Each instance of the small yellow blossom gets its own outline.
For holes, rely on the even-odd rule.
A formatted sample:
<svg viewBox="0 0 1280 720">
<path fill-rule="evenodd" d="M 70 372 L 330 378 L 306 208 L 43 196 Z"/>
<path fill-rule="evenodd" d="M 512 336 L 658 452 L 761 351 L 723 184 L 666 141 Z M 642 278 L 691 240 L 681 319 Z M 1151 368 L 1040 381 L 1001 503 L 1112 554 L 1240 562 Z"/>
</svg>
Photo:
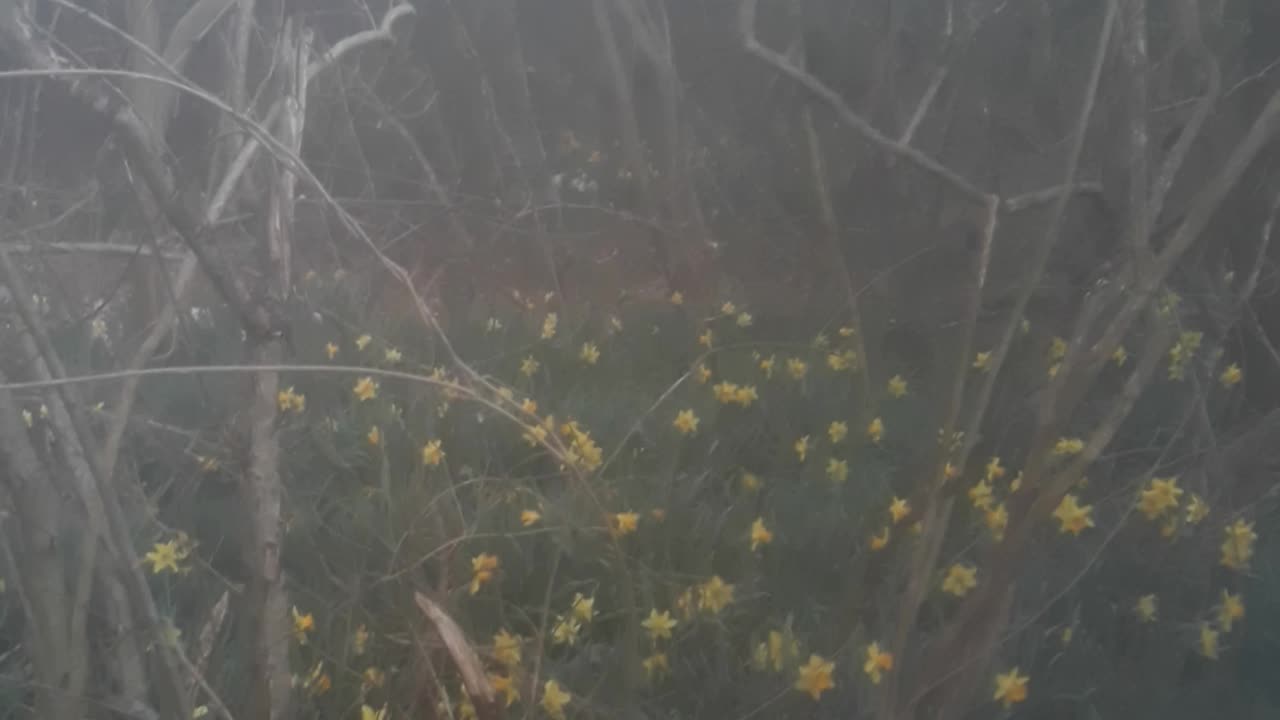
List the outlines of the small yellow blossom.
<svg viewBox="0 0 1280 720">
<path fill-rule="evenodd" d="M 1010 483 L 1009 491 L 1011 494 L 1019 491 L 1022 485 L 1023 481 L 1023 474 L 1021 470 L 1018 473 Z"/>
<path fill-rule="evenodd" d="M 540 367 L 540 362 L 532 356 L 527 356 L 521 361 L 520 373 L 526 377 L 531 377 L 539 371 Z"/>
<path fill-rule="evenodd" d="M 795 689 L 809 694 L 815 701 L 819 700 L 824 691 L 834 688 L 835 684 L 833 679 L 834 663 L 826 660 L 817 655 L 811 655 L 807 664 L 800 667 L 798 671 L 798 678 L 795 684 Z"/>
<path fill-rule="evenodd" d="M 166 570 L 179 573 L 179 552 L 176 541 L 171 540 L 166 542 L 154 544 L 152 550 L 145 554 L 144 560 L 151 564 L 151 570 L 152 574 L 158 574 Z"/>
<path fill-rule="evenodd" d="M 630 534 L 636 531 L 638 526 L 639 514 L 632 512 L 623 512 L 613 514 L 610 518 L 610 532 L 615 537 L 622 537 Z"/>
<path fill-rule="evenodd" d="M 1122 367 L 1126 364 L 1128 357 L 1128 351 L 1122 346 L 1117 346 L 1111 356 L 1112 361 L 1116 364 L 1117 367 Z"/>
<path fill-rule="evenodd" d="M 837 334 L 841 337 L 847 338 L 852 336 L 855 332 L 853 328 L 849 326 L 842 326 L 837 330 Z"/>
<path fill-rule="evenodd" d="M 377 397 L 378 384 L 369 376 L 358 378 L 358 380 L 353 388 L 353 393 L 359 401 L 366 401 Z"/>
<path fill-rule="evenodd" d="M 540 337 L 545 340 L 551 339 L 556 335 L 558 324 L 558 317 L 556 313 L 552 312 L 547 314 L 544 318 L 541 330 Z"/>
<path fill-rule="evenodd" d="M 529 397 L 522 401 L 520 407 L 521 411 L 529 415 L 536 415 L 538 407 L 537 403 Z"/>
<path fill-rule="evenodd" d="M 362 687 L 365 689 L 382 688 L 385 684 L 385 674 L 380 668 L 370 666 L 362 674 Z"/>
<path fill-rule="evenodd" d="M 1177 486 L 1178 477 L 1152 478 L 1149 487 L 1141 491 L 1137 508 L 1150 520 L 1155 520 L 1168 510 L 1177 509 L 1183 490 Z"/>
<path fill-rule="evenodd" d="M 308 633 L 314 630 L 314 619 L 311 613 L 300 613 L 296 606 L 292 606 L 291 612 L 294 638 L 302 645 L 306 645 L 308 640 Z"/>
<path fill-rule="evenodd" d="M 490 333 L 497 332 L 503 329 L 504 326 L 502 321 L 496 317 L 490 317 L 486 320 L 485 329 L 485 333 Z"/>
<path fill-rule="evenodd" d="M 587 342 L 582 345 L 579 355 L 579 357 L 586 365 L 595 365 L 600 357 L 600 352 L 595 343 Z"/>
<path fill-rule="evenodd" d="M 762 661 L 757 663 L 761 670 L 767 666 L 771 666 L 775 672 L 782 672 L 785 667 L 794 663 L 799 656 L 799 645 L 789 628 L 785 634 L 776 630 L 771 630 L 768 635 L 767 643 L 761 643 L 758 650 L 764 650 Z"/>
<path fill-rule="evenodd" d="M 366 650 L 370 634 L 365 626 L 361 624 L 352 635 L 352 651 L 355 655 L 359 656 L 364 654 Z"/>
<path fill-rule="evenodd" d="M 867 438 L 873 443 L 878 445 L 881 441 L 884 431 L 884 423 L 880 417 L 876 417 L 869 423 L 867 430 Z"/>
<path fill-rule="evenodd" d="M 682 293 L 678 291 L 676 291 L 671 294 L 669 299 L 672 305 L 681 306 L 684 302 L 684 297 Z"/>
<path fill-rule="evenodd" d="M 984 509 L 984 522 L 992 534 L 994 539 L 998 542 L 1003 541 L 1005 531 L 1007 528 L 1009 517 L 1005 503 L 1001 503 Z"/>
<path fill-rule="evenodd" d="M 696 432 L 700 421 L 692 409 L 686 409 L 678 412 L 675 419 L 672 424 L 681 434 L 690 435 Z"/>
<path fill-rule="evenodd" d="M 806 461 L 810 436 L 806 435 L 794 441 L 793 448 L 800 462 L 802 463 Z"/>
<path fill-rule="evenodd" d="M 820 332 L 813 338 L 812 344 L 814 348 L 821 349 L 828 347 L 829 343 L 829 338 L 825 332 Z"/>
<path fill-rule="evenodd" d="M 1240 570 L 1247 568 L 1253 552 L 1253 545 L 1257 538 L 1252 523 L 1247 523 L 1242 519 L 1238 519 L 1233 523 L 1225 528 L 1225 538 L 1221 546 L 1221 564 L 1231 569 Z"/>
<path fill-rule="evenodd" d="M 1199 638 L 1199 650 L 1201 655 L 1208 659 L 1218 660 L 1218 648 L 1219 632 L 1212 629 L 1211 625 L 1206 622 L 1201 623 Z"/>
<path fill-rule="evenodd" d="M 545 442 L 548 432 L 545 426 L 539 425 L 534 425 L 529 427 L 527 431 L 523 433 L 522 437 L 530 447 L 535 447 L 539 444 Z"/>
<path fill-rule="evenodd" d="M 1223 632 L 1231 632 L 1235 621 L 1244 619 L 1245 613 L 1245 606 L 1239 594 L 1233 595 L 1224 589 L 1222 593 L 1222 602 L 1218 609 L 1218 620 L 1219 626 Z"/>
<path fill-rule="evenodd" d="M 679 622 L 672 618 L 669 611 L 664 611 L 660 615 L 656 609 L 652 609 L 648 617 L 640 625 L 647 631 L 651 641 L 655 642 L 661 639 L 670 639 L 672 636 L 672 631 Z"/>
<path fill-rule="evenodd" d="M 1139 597 L 1135 604 L 1134 609 L 1135 614 L 1143 624 L 1152 622 L 1157 618 L 1158 612 L 1157 597 L 1153 594 L 1148 594 Z"/>
<path fill-rule="evenodd" d="M 333 360 L 336 356 L 339 350 L 339 346 L 332 342 L 328 342 L 325 346 L 325 351 L 326 355 L 329 360 Z"/>
<path fill-rule="evenodd" d="M 376 710 L 370 706 L 365 704 L 361 706 L 361 720 L 389 720 L 389 712 L 385 703 L 381 708 Z"/>
<path fill-rule="evenodd" d="M 440 440 L 432 440 L 425 444 L 421 451 L 422 460 L 425 465 L 434 467 L 440 465 L 443 461 L 446 454 L 442 449 Z"/>
<path fill-rule="evenodd" d="M 717 401 L 723 404 L 735 403 L 737 400 L 738 386 L 734 383 L 723 381 L 712 386 L 713 394 Z"/>
<path fill-rule="evenodd" d="M 985 509 L 991 506 L 994 501 L 992 489 L 987 480 L 983 479 L 971 487 L 967 493 L 973 507 L 980 509 Z"/>
<path fill-rule="evenodd" d="M 726 301 L 722 304 L 721 309 L 721 314 L 726 315 L 732 315 L 737 312 L 737 308 L 733 302 Z"/>
<path fill-rule="evenodd" d="M 752 315 L 746 312 L 742 312 L 737 316 L 736 321 L 737 327 L 745 328 L 750 327 L 753 323 L 753 319 Z"/>
<path fill-rule="evenodd" d="M 1199 495 L 1193 494 L 1186 508 L 1186 519 L 1189 524 L 1195 525 L 1202 521 L 1210 512 L 1210 508 Z"/>
<path fill-rule="evenodd" d="M 712 371 L 705 366 L 700 364 L 695 368 L 694 377 L 699 384 L 704 384 L 710 380 L 712 376 Z"/>
<path fill-rule="evenodd" d="M 890 538 L 890 528 L 886 525 L 882 530 L 880 534 L 871 536 L 870 541 L 870 547 L 872 551 L 877 551 L 881 550 L 888 545 Z"/>
<path fill-rule="evenodd" d="M 1168 376 L 1170 380 L 1180 381 L 1184 378 L 1186 368 L 1192 360 L 1202 341 L 1202 333 L 1195 331 L 1182 332 L 1178 340 L 1169 352 L 1169 361 Z"/>
<path fill-rule="evenodd" d="M 981 372 L 988 372 L 991 367 L 992 354 L 990 350 L 976 353 L 972 366 L 975 369 Z"/>
<path fill-rule="evenodd" d="M 846 422 L 842 421 L 833 421 L 828 425 L 827 433 L 830 439 L 833 444 L 840 444 L 846 437 L 848 433 L 848 427 Z"/>
<path fill-rule="evenodd" d="M 489 682 L 495 693 L 503 698 L 504 707 L 509 707 L 516 701 L 520 699 L 520 692 L 511 676 L 506 676 L 490 673 L 488 677 Z"/>
<path fill-rule="evenodd" d="M 762 486 L 762 481 L 758 476 L 750 472 L 743 472 L 740 482 L 743 490 L 747 492 L 757 492 Z"/>
<path fill-rule="evenodd" d="M 708 580 L 698 587 L 698 605 L 700 609 L 714 613 L 719 613 L 734 600 L 734 586 L 726 583 L 717 575 Z"/>
<path fill-rule="evenodd" d="M 709 329 L 707 329 L 697 337 L 697 344 L 709 350 L 712 348 L 713 340 L 713 332 Z"/>
<path fill-rule="evenodd" d="M 664 653 L 660 652 L 656 652 L 642 660 L 642 666 L 649 682 L 653 682 L 669 673 L 670 669 L 668 656 Z"/>
<path fill-rule="evenodd" d="M 1220 374 L 1219 381 L 1222 386 L 1229 389 L 1233 387 L 1243 379 L 1243 373 L 1238 364 L 1232 363 Z"/>
<path fill-rule="evenodd" d="M 906 499 L 895 497 L 892 500 L 889 509 L 889 511 L 893 524 L 896 524 L 911 514 L 911 510 L 910 505 Z"/>
<path fill-rule="evenodd" d="M 478 593 L 482 586 L 491 581 L 499 565 L 499 560 L 496 556 L 486 553 L 481 553 L 472 558 L 472 578 L 469 588 L 470 594 L 474 595 Z"/>
<path fill-rule="evenodd" d="M 999 456 L 992 456 L 985 467 L 985 479 L 989 482 L 994 482 L 1000 479 L 1006 474 L 1006 470 L 1001 464 L 1001 460 Z"/>
<path fill-rule="evenodd" d="M 742 407 L 750 407 L 759 397 L 755 386 L 741 386 L 736 389 L 734 401 Z"/>
<path fill-rule="evenodd" d="M 770 357 L 760 360 L 759 365 L 760 370 L 765 374 L 766 379 L 771 379 L 775 368 L 776 361 L 776 357 L 771 355 Z"/>
<path fill-rule="evenodd" d="M 299 412 L 305 410 L 305 396 L 296 393 L 292 386 L 277 392 L 277 402 L 279 411 L 283 413 L 292 410 Z"/>
<path fill-rule="evenodd" d="M 943 591 L 961 598 L 977 585 L 976 576 L 977 568 L 970 565 L 957 564 L 952 565 L 949 569 L 942 585 Z"/>
<path fill-rule="evenodd" d="M 803 380 L 807 373 L 808 369 L 808 364 L 799 358 L 792 357 L 787 359 L 786 364 L 788 375 L 794 380 Z"/>
<path fill-rule="evenodd" d="M 888 382 L 887 391 L 891 397 L 898 398 L 904 397 L 907 393 L 908 383 L 901 375 L 894 375 Z"/>
<path fill-rule="evenodd" d="M 1067 350 L 1067 342 L 1062 338 L 1056 336 L 1052 338 L 1048 355 L 1050 362 L 1056 362 L 1061 361 L 1065 357 Z"/>
<path fill-rule="evenodd" d="M 1000 701 L 1006 709 L 1017 703 L 1025 701 L 1028 696 L 1028 687 L 1029 677 L 1020 675 L 1018 666 L 1005 673 L 997 675 L 995 681 L 996 687 L 993 700 Z"/>
<path fill-rule="evenodd" d="M 571 701 L 572 697 L 569 693 L 561 688 L 553 678 L 544 684 L 543 697 L 539 703 L 549 717 L 555 720 L 564 720 L 565 716 L 564 708 Z"/>
<path fill-rule="evenodd" d="M 867 648 L 867 658 L 864 664 L 864 671 L 870 678 L 873 684 L 880 684 L 882 673 L 892 670 L 894 662 L 893 654 L 881 650 L 878 642 L 873 642 Z"/>
<path fill-rule="evenodd" d="M 520 522 L 523 527 L 530 527 L 538 523 L 542 516 L 537 510 L 529 509 L 524 509 L 520 515 Z"/>
<path fill-rule="evenodd" d="M 594 608 L 595 596 L 587 597 L 580 593 L 576 593 L 570 605 L 572 616 L 577 620 L 583 623 L 590 623 L 597 613 Z"/>
<path fill-rule="evenodd" d="M 374 447 L 378 447 L 382 445 L 382 440 L 379 428 L 375 425 L 370 428 L 366 437 L 368 444 Z"/>
<path fill-rule="evenodd" d="M 1060 532 L 1077 535 L 1084 529 L 1088 527 L 1094 527 L 1094 523 L 1091 517 L 1092 506 L 1082 506 L 1078 504 L 1078 500 L 1075 495 L 1067 494 L 1061 500 L 1058 506 L 1053 512 L 1053 516 L 1061 523 Z"/>
<path fill-rule="evenodd" d="M 372 336 L 365 334 L 360 336 L 354 341 L 358 351 L 362 351 L 372 343 Z"/>
<path fill-rule="evenodd" d="M 763 545 L 770 544 L 773 540 L 773 533 L 767 529 L 762 518 L 757 517 L 751 527 L 749 536 L 752 551 L 757 551 Z"/>
<path fill-rule="evenodd" d="M 837 372 L 854 369 L 857 363 L 857 354 L 852 350 L 846 350 L 839 352 L 831 352 L 826 355 L 826 364 L 832 370 Z"/>
<path fill-rule="evenodd" d="M 505 628 L 493 636 L 493 654 L 495 661 L 509 670 L 516 668 L 522 663 L 520 638 L 509 634 Z"/>
<path fill-rule="evenodd" d="M 1068 438 L 1064 437 L 1057 440 L 1052 451 L 1054 455 L 1065 456 L 1070 456 L 1080 454 L 1084 449 L 1084 441 L 1078 438 Z"/>
<path fill-rule="evenodd" d="M 847 461 L 841 459 L 829 458 L 827 463 L 826 472 L 827 477 L 832 481 L 838 483 L 842 483 L 847 480 L 849 471 Z"/>
<path fill-rule="evenodd" d="M 387 348 L 384 353 L 384 357 L 385 361 L 391 364 L 397 364 L 403 359 L 403 355 L 398 349 L 392 348 Z"/>
</svg>

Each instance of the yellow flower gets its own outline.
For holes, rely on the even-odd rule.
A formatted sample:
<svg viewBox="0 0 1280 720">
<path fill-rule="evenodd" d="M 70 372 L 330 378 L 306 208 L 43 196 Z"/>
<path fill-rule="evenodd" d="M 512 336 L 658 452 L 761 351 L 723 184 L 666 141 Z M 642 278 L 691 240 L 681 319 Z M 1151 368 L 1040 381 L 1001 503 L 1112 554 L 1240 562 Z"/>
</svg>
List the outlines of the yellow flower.
<svg viewBox="0 0 1280 720">
<path fill-rule="evenodd" d="M 719 403 L 726 404 L 737 402 L 738 386 L 734 383 L 723 381 L 712 386 L 714 396 Z"/>
<path fill-rule="evenodd" d="M 297 412 L 302 412 L 305 408 L 305 395 L 300 394 L 295 392 L 292 386 L 277 393 L 277 400 L 279 409 L 282 413 L 291 410 Z"/>
<path fill-rule="evenodd" d="M 989 482 L 994 482 L 1003 477 L 1006 473 L 1005 469 L 1001 464 L 1001 459 L 997 456 L 993 456 L 985 466 L 985 479 Z"/>
<path fill-rule="evenodd" d="M 798 690 L 809 694 L 815 701 L 819 700 L 822 693 L 827 690 L 836 687 L 832 677 L 834 669 L 834 663 L 826 660 L 817 655 L 811 655 L 807 664 L 800 667 L 798 671 L 798 678 L 794 687 Z"/>
<path fill-rule="evenodd" d="M 499 560 L 496 556 L 486 553 L 481 553 L 471 559 L 473 575 L 469 590 L 472 595 L 477 594 L 483 585 L 490 581 L 499 566 Z"/>
<path fill-rule="evenodd" d="M 1118 367 L 1123 367 L 1127 361 L 1128 357 L 1128 351 L 1122 346 L 1118 346 L 1112 353 L 1111 358 Z"/>
<path fill-rule="evenodd" d="M 558 323 L 558 315 L 553 312 L 546 315 L 543 322 L 540 335 L 543 340 L 548 340 L 554 337 L 557 331 Z"/>
<path fill-rule="evenodd" d="M 1056 442 L 1052 452 L 1055 455 L 1068 456 L 1080 454 L 1084 449 L 1084 442 L 1078 438 L 1069 438 L 1063 437 Z"/>
<path fill-rule="evenodd" d="M 853 369 L 856 364 L 857 356 L 855 352 L 851 350 L 845 350 L 841 352 L 831 352 L 826 355 L 826 364 L 832 370 L 837 372 Z"/>
<path fill-rule="evenodd" d="M 152 574 L 158 574 L 167 569 L 175 573 L 180 572 L 177 543 L 171 540 L 167 542 L 154 544 L 153 549 L 144 555 L 145 561 L 151 564 L 151 570 Z"/>
<path fill-rule="evenodd" d="M 771 355 L 770 357 L 760 360 L 759 365 L 760 370 L 764 373 L 767 379 L 771 379 L 775 368 L 776 357 Z"/>
<path fill-rule="evenodd" d="M 359 656 L 364 654 L 366 650 L 369 637 L 369 633 L 365 625 L 361 624 L 352 635 L 352 650 L 355 655 Z"/>
<path fill-rule="evenodd" d="M 736 403 L 745 408 L 753 404 L 759 397 L 755 386 L 739 386 L 736 391 L 734 399 Z"/>
<path fill-rule="evenodd" d="M 1025 701 L 1028 695 L 1028 687 L 1029 677 L 1020 675 L 1018 667 L 1014 667 L 1009 672 L 997 675 L 995 680 L 996 688 L 993 699 L 1001 702 L 1006 709 L 1017 703 Z"/>
<path fill-rule="evenodd" d="M 972 365 L 973 368 L 982 372 L 989 372 L 991 365 L 991 352 L 989 351 L 977 352 Z"/>
<path fill-rule="evenodd" d="M 910 505 L 906 499 L 899 498 L 895 496 L 892 500 L 889 508 L 889 512 L 892 519 L 893 524 L 896 524 L 909 515 L 911 511 Z"/>
<path fill-rule="evenodd" d="M 992 533 L 994 539 L 998 542 L 1003 540 L 1005 531 L 1007 527 L 1009 519 L 1007 509 L 1003 502 L 993 507 L 984 508 L 984 522 Z"/>
<path fill-rule="evenodd" d="M 329 341 L 325 346 L 325 351 L 326 355 L 329 360 L 333 360 L 336 356 L 339 350 L 339 346 Z"/>
<path fill-rule="evenodd" d="M 1148 594 L 1139 597 L 1134 606 L 1134 611 L 1141 623 L 1148 623 L 1152 622 L 1157 618 L 1158 612 L 1157 599 L 1154 594 Z"/>
<path fill-rule="evenodd" d="M 850 337 L 855 333 L 854 328 L 847 326 L 842 326 L 837 330 L 837 334 L 841 337 Z"/>
<path fill-rule="evenodd" d="M 511 676 L 504 676 L 493 673 L 489 673 L 488 678 L 489 682 L 495 693 L 503 697 L 504 707 L 510 707 L 515 701 L 520 699 L 520 693 Z"/>
<path fill-rule="evenodd" d="M 1021 470 L 1018 473 L 1010 483 L 1009 493 L 1016 493 L 1021 488 L 1023 480 L 1023 474 Z"/>
<path fill-rule="evenodd" d="M 530 398 L 526 398 L 522 402 L 520 406 L 521 411 L 530 415 L 536 415 L 538 407 L 537 403 Z"/>
<path fill-rule="evenodd" d="M 1049 353 L 1049 359 L 1051 363 L 1061 361 L 1065 357 L 1067 350 L 1067 343 L 1063 338 L 1059 337 L 1052 338 Z"/>
<path fill-rule="evenodd" d="M 907 393 L 908 382 L 900 375 L 894 375 L 888 382 L 887 391 L 891 397 L 898 398 L 904 397 Z"/>
<path fill-rule="evenodd" d="M 357 399 L 361 401 L 366 401 L 377 397 L 378 384 L 370 377 L 366 376 L 359 379 L 353 388 L 353 392 Z"/>
<path fill-rule="evenodd" d="M 754 492 L 759 490 L 763 484 L 760 478 L 753 473 L 749 472 L 744 472 L 740 480 L 743 490 L 749 492 Z"/>
<path fill-rule="evenodd" d="M 572 699 L 570 693 L 561 689 L 555 680 L 548 680 L 544 685 L 544 691 L 540 705 L 553 720 L 565 720 L 564 708 Z"/>
<path fill-rule="evenodd" d="M 771 543 L 773 539 L 773 533 L 767 529 L 762 518 L 757 517 L 753 523 L 750 530 L 750 542 L 752 551 L 758 550 L 761 545 L 766 545 Z"/>
<path fill-rule="evenodd" d="M 799 653 L 799 645 L 789 628 L 785 634 L 776 630 L 770 631 L 765 649 L 765 658 L 772 667 L 775 672 L 781 672 L 784 667 L 792 663 L 797 657 Z M 762 670 L 765 663 L 760 663 Z"/>
<path fill-rule="evenodd" d="M 705 347 L 709 350 L 712 348 L 713 340 L 713 332 L 709 329 L 707 329 L 699 335 L 697 341 L 698 345 Z"/>
<path fill-rule="evenodd" d="M 1137 508 L 1150 520 L 1154 520 L 1167 511 L 1178 507 L 1180 497 L 1184 491 L 1177 487 L 1178 477 L 1169 478 L 1152 478 L 1149 487 L 1141 491 Z"/>
<path fill-rule="evenodd" d="M 553 644 L 575 646 L 581 629 L 581 625 L 579 621 L 570 616 L 560 618 L 554 627 L 552 632 Z"/>
<path fill-rule="evenodd" d="M 961 598 L 977 585 L 976 576 L 977 568 L 969 565 L 963 565 L 956 563 L 949 568 L 942 585 L 943 591 Z"/>
<path fill-rule="evenodd" d="M 704 384 L 710 380 L 712 376 L 712 371 L 705 366 L 700 364 L 695 368 L 694 377 L 699 384 Z"/>
<path fill-rule="evenodd" d="M 519 637 L 509 634 L 505 628 L 493 636 L 493 658 L 501 665 L 510 670 L 518 667 L 521 663 L 521 646 Z"/>
<path fill-rule="evenodd" d="M 355 341 L 356 346 L 359 351 L 363 351 L 372 341 L 371 335 L 365 334 L 358 337 Z"/>
<path fill-rule="evenodd" d="M 793 447 L 798 458 L 801 463 L 805 462 L 807 457 L 807 452 L 809 445 L 809 436 L 805 435 L 794 442 Z"/>
<path fill-rule="evenodd" d="M 538 511 L 531 509 L 526 509 L 521 512 L 520 519 L 521 525 L 524 527 L 530 527 L 535 524 L 541 519 L 541 515 Z"/>
<path fill-rule="evenodd" d="M 1200 496 L 1193 494 L 1187 506 L 1186 513 L 1186 519 L 1189 524 L 1195 525 L 1202 521 L 1209 513 L 1210 509 Z"/>
<path fill-rule="evenodd" d="M 1208 622 L 1201 623 L 1199 638 L 1199 651 L 1206 658 L 1214 660 L 1218 660 L 1218 647 L 1219 633 L 1212 628 Z"/>
<path fill-rule="evenodd" d="M 971 487 L 967 493 L 973 507 L 983 509 L 989 508 L 993 501 L 992 489 L 985 478 Z"/>
<path fill-rule="evenodd" d="M 590 623 L 595 616 L 594 604 L 595 600 L 594 596 L 589 598 L 580 593 L 576 593 L 571 603 L 571 612 L 574 618 L 584 623 Z"/>
<path fill-rule="evenodd" d="M 832 482 L 842 483 L 846 481 L 848 476 L 848 466 L 847 461 L 829 457 L 826 469 L 826 475 Z"/>
<path fill-rule="evenodd" d="M 687 409 L 678 412 L 673 425 L 681 434 L 688 435 L 695 433 L 700 420 L 694 413 L 692 409 Z"/>
<path fill-rule="evenodd" d="M 369 431 L 366 437 L 368 442 L 372 446 L 377 447 L 381 445 L 382 441 L 379 428 L 375 424 Z"/>
<path fill-rule="evenodd" d="M 504 326 L 503 322 L 498 317 L 490 317 L 486 320 L 485 327 L 485 333 L 492 333 L 502 330 Z"/>
<path fill-rule="evenodd" d="M 886 547 L 890 539 L 890 528 L 886 525 L 879 535 L 873 535 L 870 539 L 870 547 L 872 551 L 878 551 Z"/>
<path fill-rule="evenodd" d="M 622 537 L 637 531 L 639 515 L 633 512 L 622 512 L 611 515 L 610 529 L 611 533 L 614 537 Z"/>
<path fill-rule="evenodd" d="M 398 349 L 392 348 L 387 348 L 384 353 L 384 357 L 385 361 L 391 364 L 398 364 L 403 358 L 402 354 Z"/>
<path fill-rule="evenodd" d="M 595 343 L 588 342 L 583 344 L 579 354 L 580 359 L 587 365 L 595 365 L 600 357 L 600 352 Z"/>
<path fill-rule="evenodd" d="M 1243 373 L 1238 364 L 1232 363 L 1223 371 L 1219 377 L 1219 381 L 1222 386 L 1229 389 L 1239 383 L 1243 378 Z"/>
<path fill-rule="evenodd" d="M 421 452 L 422 460 L 425 465 L 434 467 L 440 465 L 443 461 L 446 454 L 442 449 L 440 440 L 431 440 L 423 446 Z"/>
<path fill-rule="evenodd" d="M 1231 632 L 1234 622 L 1243 619 L 1245 615 L 1245 606 L 1240 596 L 1231 594 L 1224 589 L 1222 593 L 1222 602 L 1218 609 L 1218 622 L 1223 632 Z"/>
<path fill-rule="evenodd" d="M 521 361 L 520 373 L 526 377 L 532 377 L 540 368 L 540 362 L 532 356 L 527 356 Z"/>
<path fill-rule="evenodd" d="M 545 441 L 548 431 L 543 425 L 534 425 L 529 427 L 527 431 L 522 436 L 524 440 L 528 443 L 530 447 L 535 447 L 539 444 Z"/>
<path fill-rule="evenodd" d="M 384 704 L 380 709 L 374 710 L 370 705 L 361 705 L 361 720 L 388 720 L 389 716 L 387 706 Z"/>
<path fill-rule="evenodd" d="M 362 674 L 362 687 L 366 689 L 379 688 L 383 687 L 385 683 L 385 674 L 379 668 L 370 666 Z"/>
<path fill-rule="evenodd" d="M 814 338 L 812 342 L 813 347 L 820 349 L 826 348 L 829 344 L 829 339 L 825 332 L 819 332 Z"/>
<path fill-rule="evenodd" d="M 846 437 L 848 433 L 848 427 L 846 422 L 842 421 L 832 421 L 828 427 L 827 432 L 830 439 L 833 444 L 840 444 Z"/>
<path fill-rule="evenodd" d="M 750 327 L 753 323 L 753 319 L 752 315 L 746 312 L 741 312 L 736 319 L 736 323 L 739 327 L 744 328 Z"/>
<path fill-rule="evenodd" d="M 653 682 L 657 679 L 669 673 L 670 668 L 668 658 L 666 653 L 656 652 L 642 660 L 642 666 L 649 682 Z"/>
<path fill-rule="evenodd" d="M 718 613 L 734 600 L 734 585 L 726 584 L 717 574 L 698 587 L 698 604 L 700 609 L 714 613 Z"/>
<path fill-rule="evenodd" d="M 1253 545 L 1257 538 L 1252 523 L 1247 523 L 1242 519 L 1237 519 L 1233 524 L 1225 528 L 1225 539 L 1221 546 L 1221 564 L 1232 569 L 1239 570 L 1247 568 L 1253 551 Z"/>
<path fill-rule="evenodd" d="M 1080 506 L 1075 495 L 1067 494 L 1062 499 L 1052 515 L 1061 522 L 1060 532 L 1077 535 L 1084 529 L 1088 527 L 1094 527 L 1094 523 L 1090 515 L 1092 511 L 1092 506 Z"/>
<path fill-rule="evenodd" d="M 1202 332 L 1188 331 L 1182 333 L 1173 347 L 1169 352 L 1170 361 L 1168 371 L 1169 380 L 1183 380 L 1185 373 L 1185 369 L 1194 356 L 1202 341 Z"/>
<path fill-rule="evenodd" d="M 884 425 L 881 417 L 877 417 L 872 420 L 867 429 L 867 436 L 870 441 L 875 444 L 880 444 L 884 431 Z"/>
<path fill-rule="evenodd" d="M 659 615 L 656 609 L 651 609 L 648 618 L 641 623 L 642 627 L 647 631 L 651 640 L 655 642 L 660 639 L 671 639 L 673 630 L 679 622 L 671 617 L 669 611 L 665 611 Z"/>
<path fill-rule="evenodd" d="M 682 292 L 676 291 L 671 294 L 669 299 L 672 305 L 681 306 L 684 302 L 684 298 Z"/>
<path fill-rule="evenodd" d="M 308 633 L 314 629 L 314 619 L 311 613 L 300 614 L 297 608 L 294 605 L 291 610 L 294 638 L 302 645 L 307 645 Z"/>
<path fill-rule="evenodd" d="M 788 375 L 794 380 L 802 380 L 806 376 L 808 369 L 808 364 L 804 361 L 798 358 L 793 357 L 787 359 L 786 364 Z"/>
<path fill-rule="evenodd" d="M 873 684 L 879 684 L 883 673 L 892 670 L 894 662 L 893 654 L 887 652 L 883 652 L 877 642 L 873 642 L 867 648 L 867 659 L 864 665 L 864 671 L 870 678 Z"/>
<path fill-rule="evenodd" d="M 726 315 L 732 315 L 738 311 L 734 303 L 727 301 L 722 304 L 721 309 L 721 314 Z"/>
<path fill-rule="evenodd" d="M 952 480 L 958 477 L 960 473 L 957 467 L 949 461 L 944 463 L 942 474 L 945 480 Z"/>
</svg>

